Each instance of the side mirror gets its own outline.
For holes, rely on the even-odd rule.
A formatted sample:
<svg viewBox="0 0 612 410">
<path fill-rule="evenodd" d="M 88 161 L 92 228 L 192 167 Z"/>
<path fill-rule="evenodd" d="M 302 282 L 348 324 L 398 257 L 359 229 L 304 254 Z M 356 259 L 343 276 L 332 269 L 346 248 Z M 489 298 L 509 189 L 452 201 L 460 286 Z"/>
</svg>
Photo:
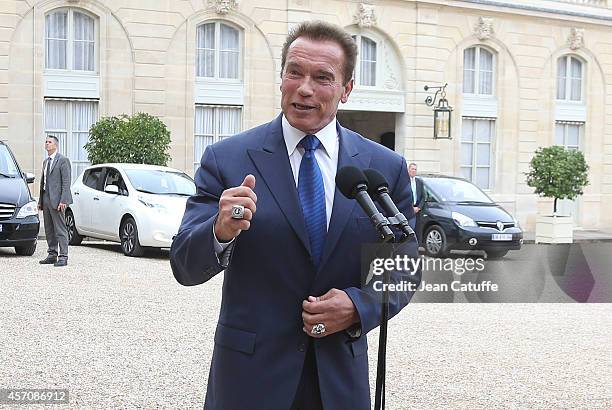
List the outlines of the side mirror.
<svg viewBox="0 0 612 410">
<path fill-rule="evenodd" d="M 118 195 L 119 194 L 119 190 L 118 186 L 114 185 L 107 185 L 104 190 L 105 192 L 110 194 L 114 194 Z"/>
<path fill-rule="evenodd" d="M 34 183 L 35 179 L 35 175 L 31 173 L 24 173 L 25 179 L 26 177 L 26 182 L 29 184 Z"/>
</svg>

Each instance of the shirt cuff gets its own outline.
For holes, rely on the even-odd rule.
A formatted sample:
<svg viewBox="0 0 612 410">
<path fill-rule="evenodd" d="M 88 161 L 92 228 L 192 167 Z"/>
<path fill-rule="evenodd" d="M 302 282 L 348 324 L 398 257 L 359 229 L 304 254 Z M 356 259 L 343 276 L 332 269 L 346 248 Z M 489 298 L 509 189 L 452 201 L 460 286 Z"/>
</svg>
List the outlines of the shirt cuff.
<svg viewBox="0 0 612 410">
<path fill-rule="evenodd" d="M 235 240 L 235 238 L 228 242 L 225 242 L 221 243 L 216 236 L 215 232 L 214 231 L 214 224 L 213 226 L 214 247 L 214 249 L 216 254 L 218 255 L 224 252 Z"/>
<path fill-rule="evenodd" d="M 219 263 L 222 267 L 227 268 L 229 264 L 230 259 L 235 241 L 235 238 L 228 242 L 221 243 L 216 236 L 214 229 L 214 223 L 213 225 L 212 231 L 213 235 L 213 243 L 214 249 L 217 259 Z"/>
</svg>

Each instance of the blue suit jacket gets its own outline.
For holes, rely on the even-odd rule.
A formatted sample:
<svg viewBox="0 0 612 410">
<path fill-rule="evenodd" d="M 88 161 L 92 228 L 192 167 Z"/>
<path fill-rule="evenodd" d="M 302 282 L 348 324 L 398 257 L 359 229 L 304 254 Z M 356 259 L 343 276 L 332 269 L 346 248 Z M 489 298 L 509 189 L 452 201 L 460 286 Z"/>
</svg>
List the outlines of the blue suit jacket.
<svg viewBox="0 0 612 410">
<path fill-rule="evenodd" d="M 364 335 L 355 339 L 343 331 L 314 341 L 322 401 L 326 409 L 370 409 L 366 333 L 380 324 L 381 311 L 378 296 L 361 288 L 361 243 L 378 241 L 377 233 L 356 201 L 347 199 L 336 189 L 326 244 L 318 271 L 311 262 L 308 236 L 282 132 L 280 115 L 275 120 L 207 147 L 196 175 L 197 193 L 188 200 L 184 218 L 171 250 L 171 265 L 176 279 L 185 286 L 201 284 L 223 270 L 215 254 L 212 233 L 220 196 L 224 189 L 240 185 L 247 174 L 256 176 L 257 210 L 249 230 L 241 233 L 236 239 L 229 265 L 225 271 L 222 299 L 208 384 L 205 408 L 229 410 L 236 409 L 289 409 L 296 392 L 304 361 L 308 337 L 302 330 L 302 302 L 309 295 L 322 295 L 332 288 L 344 289 L 356 305 Z M 350 165 L 364 169 L 370 167 L 378 169 L 388 180 L 394 201 L 408 218 L 412 215 L 406 162 L 399 155 L 338 125 L 340 141 L 338 167 Z M 393 292 L 390 310 L 392 316 L 408 303 L 411 294 Z M 415 241 L 406 244 L 408 253 L 416 254 Z"/>
</svg>

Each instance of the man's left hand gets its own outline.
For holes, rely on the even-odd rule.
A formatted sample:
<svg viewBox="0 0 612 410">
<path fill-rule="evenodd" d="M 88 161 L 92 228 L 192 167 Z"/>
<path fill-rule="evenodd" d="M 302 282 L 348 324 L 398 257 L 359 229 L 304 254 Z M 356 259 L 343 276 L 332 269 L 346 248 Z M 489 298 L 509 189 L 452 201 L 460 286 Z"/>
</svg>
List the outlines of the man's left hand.
<svg viewBox="0 0 612 410">
<path fill-rule="evenodd" d="M 342 331 L 359 322 L 359 316 L 352 301 L 344 291 L 333 288 L 323 295 L 319 297 L 309 296 L 307 300 L 303 301 L 303 309 L 302 316 L 304 325 L 303 330 L 311 337 L 321 338 L 337 332 Z M 325 327 L 325 332 L 319 335 L 312 334 L 312 329 L 315 324 L 323 324 Z"/>
<path fill-rule="evenodd" d="M 67 204 L 61 203 L 59 203 L 57 210 L 57 211 L 62 212 L 64 212 L 67 206 Z"/>
<path fill-rule="evenodd" d="M 421 208 L 420 208 L 416 206 L 414 206 L 413 209 L 414 210 L 414 214 L 418 214 L 416 213 L 420 212 Z"/>
</svg>

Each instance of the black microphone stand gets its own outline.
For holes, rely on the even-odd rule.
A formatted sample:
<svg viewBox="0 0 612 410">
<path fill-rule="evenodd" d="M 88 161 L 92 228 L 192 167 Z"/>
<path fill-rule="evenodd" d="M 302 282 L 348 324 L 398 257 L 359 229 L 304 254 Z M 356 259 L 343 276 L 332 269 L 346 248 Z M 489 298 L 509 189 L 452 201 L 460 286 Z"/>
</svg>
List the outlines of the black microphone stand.
<svg viewBox="0 0 612 410">
<path fill-rule="evenodd" d="M 379 344 L 375 393 L 375 399 L 374 410 L 381 410 L 385 409 L 385 401 L 386 363 L 386 352 L 388 333 L 389 305 L 389 294 L 388 285 L 390 282 L 390 274 L 385 268 L 383 271 L 383 291 L 381 319 L 379 334 Z M 383 238 L 383 243 L 391 243 L 395 244 L 402 243 L 413 236 L 402 232 L 400 239 L 395 236 L 389 240 L 384 240 L 389 238 Z M 390 225 L 401 229 L 402 221 L 395 217 L 388 217 Z"/>
<path fill-rule="evenodd" d="M 396 244 L 401 243 L 414 236 L 414 232 L 410 227 L 405 217 L 392 202 L 387 193 L 388 185 L 384 177 L 374 170 L 369 170 L 373 178 L 379 182 L 381 187 L 373 196 L 382 196 L 381 204 L 392 217 L 387 218 L 376 208 L 368 192 L 368 178 L 364 172 L 354 166 L 347 166 L 338 170 L 336 177 L 336 183 L 339 189 L 347 198 L 356 200 L 368 216 L 380 235 L 380 242 Z M 387 327 L 389 316 L 389 292 L 388 287 L 390 280 L 390 274 L 383 268 L 383 298 L 381 304 L 381 317 L 375 400 L 375 410 L 385 409 L 385 383 L 386 361 Z M 400 238 L 392 231 L 391 226 L 397 227 L 401 234 Z M 366 278 L 364 286 L 369 282 Z M 395 245 L 393 251 L 395 253 Z"/>
</svg>

